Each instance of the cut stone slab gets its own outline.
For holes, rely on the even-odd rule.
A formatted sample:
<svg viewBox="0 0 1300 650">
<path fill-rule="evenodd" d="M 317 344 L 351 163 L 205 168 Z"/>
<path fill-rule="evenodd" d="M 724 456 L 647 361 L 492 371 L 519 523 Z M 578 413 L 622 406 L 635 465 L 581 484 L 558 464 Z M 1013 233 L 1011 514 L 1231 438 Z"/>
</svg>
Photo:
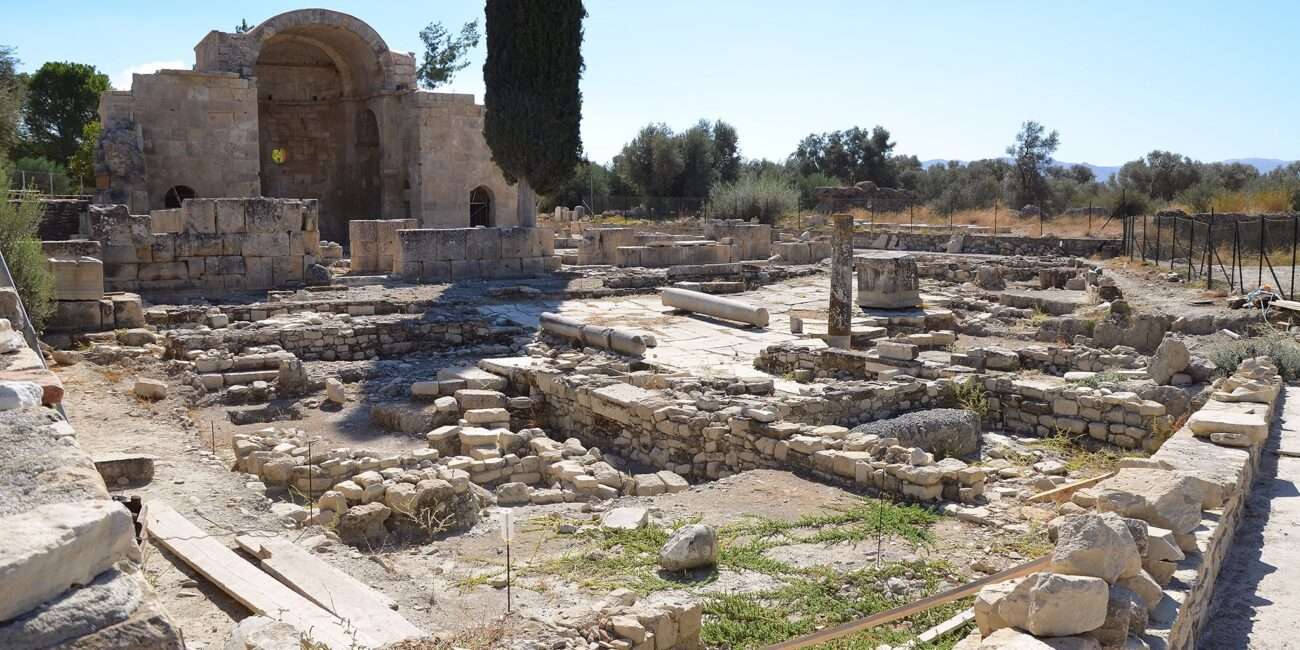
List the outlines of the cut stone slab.
<svg viewBox="0 0 1300 650">
<path fill-rule="evenodd" d="M 44 505 L 29 512 L 0 519 L 0 527 L 9 541 L 0 546 L 0 598 L 0 621 L 11 619 L 79 584 L 88 584 L 98 575 L 120 560 L 141 561 L 140 551 L 134 540 L 134 521 L 124 506 L 111 501 L 87 501 Z"/>
<path fill-rule="evenodd" d="M 1208 437 L 1214 433 L 1233 433 L 1249 436 L 1251 440 L 1257 443 L 1264 441 L 1267 437 L 1269 429 L 1269 413 L 1270 409 L 1269 405 L 1247 402 L 1223 402 L 1212 399 L 1206 402 L 1205 406 L 1191 415 L 1186 425 L 1199 437 Z"/>
<path fill-rule="evenodd" d="M 1201 491 L 1197 483 L 1190 477 L 1172 471 L 1144 468 L 1122 468 L 1111 478 L 1099 484 L 1089 491 L 1096 497 L 1096 509 L 1101 512 L 1115 512 L 1122 516 L 1141 519 L 1162 528 L 1167 528 L 1178 534 L 1188 534 L 1199 525 L 1201 517 Z"/>
<path fill-rule="evenodd" d="M 139 378 L 134 385 L 134 391 L 135 395 L 143 399 L 150 400 L 160 400 L 167 396 L 168 389 L 167 384 L 163 381 L 158 379 L 144 378 Z"/>
<path fill-rule="evenodd" d="M 633 530 L 641 528 L 648 524 L 649 514 L 648 509 L 635 507 L 621 507 L 610 510 L 602 519 L 602 527 L 618 530 Z"/>
<path fill-rule="evenodd" d="M 1109 596 L 1109 588 L 1106 582 L 1099 578 L 1083 576 L 1072 576 L 1048 573 L 1041 573 L 1030 578 L 1033 582 L 1030 592 L 1028 615 L 1024 628 L 1035 635 L 1054 637 L 1081 634 L 1101 627 L 1105 621 Z"/>
<path fill-rule="evenodd" d="M 507 385 L 507 379 L 485 371 L 477 367 L 466 366 L 462 367 L 447 368 L 440 370 L 437 375 L 438 381 L 450 381 L 457 380 L 465 382 L 464 388 L 484 390 L 492 390 L 503 391 Z"/>
</svg>

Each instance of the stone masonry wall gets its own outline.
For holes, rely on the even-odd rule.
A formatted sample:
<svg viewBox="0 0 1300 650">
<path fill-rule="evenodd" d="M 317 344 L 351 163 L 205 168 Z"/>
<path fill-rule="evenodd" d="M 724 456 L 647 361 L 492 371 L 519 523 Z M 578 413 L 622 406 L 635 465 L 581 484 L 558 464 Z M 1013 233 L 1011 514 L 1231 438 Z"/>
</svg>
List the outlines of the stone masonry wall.
<svg viewBox="0 0 1300 650">
<path fill-rule="evenodd" d="M 0 445 L 5 451 L 0 461 L 0 490 L 7 496 L 0 508 L 0 526 L 9 533 L 0 567 L 5 586 L 0 591 L 0 647 L 157 648 L 161 650 L 182 650 L 180 630 L 171 620 L 142 574 L 140 548 L 136 541 L 132 514 L 122 505 L 111 500 L 104 482 L 88 455 L 77 444 L 75 432 L 53 409 L 34 406 L 0 412 Z"/>
<path fill-rule="evenodd" d="M 1121 240 L 1083 238 L 1031 237 L 1004 235 L 962 235 L 962 242 L 957 251 L 950 250 L 949 244 L 954 238 L 949 234 L 902 233 L 872 234 L 874 233 L 855 233 L 855 248 L 880 248 L 915 251 L 948 252 L 1000 255 L 1059 256 L 1091 257 L 1095 255 L 1107 258 L 1119 255 L 1122 245 Z"/>
<path fill-rule="evenodd" d="M 932 454 L 900 445 L 897 439 L 849 432 L 847 426 L 801 423 L 792 418 L 812 417 L 814 399 L 794 400 L 792 404 L 774 404 L 772 400 L 713 392 L 699 399 L 680 399 L 670 392 L 645 389 L 610 377 L 589 376 L 542 366 L 525 367 L 493 364 L 490 360 L 481 364 L 484 369 L 508 375 L 516 388 L 530 390 L 548 429 L 575 436 L 586 444 L 612 449 L 633 460 L 689 477 L 715 479 L 754 468 L 775 468 L 811 472 L 830 480 L 901 495 L 918 501 L 953 500 L 974 501 L 984 490 L 984 473 L 953 457 L 936 463 Z M 856 412 L 867 418 L 889 414 L 880 406 L 892 406 L 902 410 L 922 405 L 908 396 L 939 396 L 946 388 L 916 383 L 897 390 L 885 385 L 866 385 L 838 394 L 838 408 L 820 412 L 824 422 L 840 413 Z"/>
<path fill-rule="evenodd" d="M 127 214 L 124 207 L 92 208 L 88 216 L 89 237 L 101 243 L 105 285 L 108 290 L 149 292 L 199 290 L 215 295 L 232 291 L 263 290 L 302 282 L 306 265 L 314 263 L 320 252 L 317 205 L 315 200 L 251 198 L 187 199 L 181 207 L 179 232 L 155 231 L 152 217 Z M 176 221 L 173 211 L 164 211 L 159 220 Z"/>
<path fill-rule="evenodd" d="M 528 277 L 559 269 L 560 261 L 554 253 L 554 236 L 547 228 L 481 228 L 415 229 L 397 231 L 398 242 L 392 268 L 408 281 L 448 282 L 468 279 Z"/>
</svg>

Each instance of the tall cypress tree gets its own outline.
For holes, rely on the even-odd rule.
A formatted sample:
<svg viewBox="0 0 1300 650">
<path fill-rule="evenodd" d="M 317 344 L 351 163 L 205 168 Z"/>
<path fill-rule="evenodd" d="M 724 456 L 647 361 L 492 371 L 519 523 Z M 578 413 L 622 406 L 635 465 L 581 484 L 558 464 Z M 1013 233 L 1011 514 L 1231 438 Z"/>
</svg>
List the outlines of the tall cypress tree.
<svg viewBox="0 0 1300 650">
<path fill-rule="evenodd" d="M 509 182 L 519 184 L 519 224 L 531 227 L 536 220 L 534 192 L 549 193 L 559 188 L 571 175 L 580 159 L 582 148 L 580 133 L 581 109 L 580 80 L 584 67 L 581 51 L 585 10 L 581 0 L 486 0 L 487 57 L 484 68 L 486 114 L 483 134 L 496 162 Z"/>
</svg>

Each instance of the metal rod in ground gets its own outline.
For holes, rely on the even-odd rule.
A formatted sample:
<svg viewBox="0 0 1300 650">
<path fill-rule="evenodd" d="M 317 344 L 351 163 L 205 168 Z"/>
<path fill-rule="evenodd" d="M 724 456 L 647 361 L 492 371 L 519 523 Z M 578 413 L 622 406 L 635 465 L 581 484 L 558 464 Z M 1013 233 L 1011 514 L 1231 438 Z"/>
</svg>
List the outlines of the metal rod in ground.
<svg viewBox="0 0 1300 650">
<path fill-rule="evenodd" d="M 1174 267 L 1174 261 L 1177 255 L 1178 227 L 1179 218 L 1175 216 L 1172 232 L 1171 252 L 1169 260 L 1170 266 L 1170 270 L 1173 271 Z"/>
<path fill-rule="evenodd" d="M 1155 218 L 1156 224 L 1156 236 L 1154 256 L 1155 264 L 1158 268 L 1160 261 L 1160 251 L 1161 243 L 1162 225 L 1163 219 L 1157 214 Z"/>
<path fill-rule="evenodd" d="M 1190 221 L 1188 248 L 1187 275 L 1187 280 L 1190 281 L 1193 276 L 1192 268 L 1194 253 L 1194 248 L 1196 221 L 1194 217 Z"/>
<path fill-rule="evenodd" d="M 1262 215 L 1259 219 L 1259 242 L 1258 255 L 1259 253 L 1258 269 L 1257 288 L 1263 286 L 1263 272 L 1265 253 L 1264 255 L 1265 243 L 1265 220 Z"/>
<path fill-rule="evenodd" d="M 877 538 L 877 552 L 876 561 L 878 567 L 882 565 L 883 559 L 883 533 L 884 503 L 883 494 L 878 494 L 878 515 Z"/>
<path fill-rule="evenodd" d="M 1143 226 L 1141 252 L 1142 260 L 1146 261 L 1148 257 L 1147 250 L 1147 236 L 1148 226 L 1147 228 L 1148 218 L 1143 215 L 1142 220 Z"/>
<path fill-rule="evenodd" d="M 1213 243 L 1213 214 L 1211 214 L 1210 220 L 1207 224 L 1207 242 L 1205 250 L 1198 265 L 1202 274 L 1210 273 L 1207 279 L 1207 290 L 1212 283 L 1213 268 L 1209 266 L 1210 257 L 1210 253 Z"/>
<path fill-rule="evenodd" d="M 506 571 L 507 607 L 507 613 L 510 613 L 512 609 L 512 590 L 511 567 L 511 553 L 509 540 L 506 543 Z"/>
<path fill-rule="evenodd" d="M 1293 223 L 1292 242 L 1292 261 L 1291 268 L 1290 289 L 1289 294 L 1291 300 L 1295 300 L 1295 278 L 1297 258 L 1297 239 L 1300 239 L 1300 214 L 1293 214 L 1292 219 Z"/>
<path fill-rule="evenodd" d="M 215 456 L 215 422 L 210 420 L 210 428 L 211 442 L 212 452 Z"/>
</svg>

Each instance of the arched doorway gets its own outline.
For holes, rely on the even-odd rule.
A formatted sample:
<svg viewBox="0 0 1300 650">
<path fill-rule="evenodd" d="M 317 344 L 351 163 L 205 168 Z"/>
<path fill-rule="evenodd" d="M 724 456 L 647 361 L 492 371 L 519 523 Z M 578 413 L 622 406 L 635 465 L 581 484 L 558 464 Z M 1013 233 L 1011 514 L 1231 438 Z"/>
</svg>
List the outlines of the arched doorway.
<svg viewBox="0 0 1300 650">
<path fill-rule="evenodd" d="M 357 207 L 356 214 L 348 218 L 367 219 L 382 219 L 382 185 L 380 175 L 381 156 L 379 127 L 375 112 L 367 107 L 357 110 L 355 124 L 356 140 L 355 145 L 356 165 L 358 173 L 351 177 L 353 187 L 351 193 Z"/>
<path fill-rule="evenodd" d="M 380 120 L 367 104 L 384 83 L 381 65 L 369 43 L 360 34 L 331 25 L 293 20 L 273 31 L 260 44 L 252 75 L 257 79 L 259 141 L 262 195 L 270 197 L 319 199 L 321 239 L 347 243 L 349 219 L 383 219 L 382 208 Z"/>
<path fill-rule="evenodd" d="M 177 185 L 168 189 L 164 197 L 164 209 L 173 209 L 182 207 L 183 200 L 197 198 L 197 193 L 191 187 L 183 185 Z"/>
<path fill-rule="evenodd" d="M 494 224 L 492 200 L 490 192 L 482 185 L 473 189 L 470 194 L 470 227 L 476 227 L 481 226 L 490 227 Z"/>
</svg>

